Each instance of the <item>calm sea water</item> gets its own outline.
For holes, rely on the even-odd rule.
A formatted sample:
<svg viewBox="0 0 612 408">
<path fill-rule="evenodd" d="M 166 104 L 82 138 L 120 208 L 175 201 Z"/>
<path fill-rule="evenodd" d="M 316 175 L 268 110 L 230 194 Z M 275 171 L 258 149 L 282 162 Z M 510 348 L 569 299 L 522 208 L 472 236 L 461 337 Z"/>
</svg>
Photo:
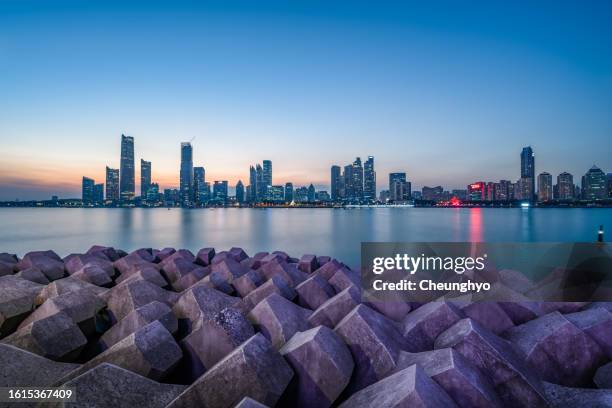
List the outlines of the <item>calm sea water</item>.
<svg viewBox="0 0 612 408">
<path fill-rule="evenodd" d="M 21 255 L 30 250 L 53 249 L 63 256 L 73 252 L 83 252 L 94 244 L 108 245 L 128 251 L 141 247 L 161 248 L 168 246 L 196 251 L 201 247 L 214 246 L 218 251 L 239 245 L 250 254 L 260 251 L 284 250 L 296 258 L 305 253 L 333 256 L 352 266 L 359 265 L 361 241 L 494 241 L 499 242 L 594 241 L 600 223 L 609 229 L 608 237 L 612 240 L 612 209 L 446 209 L 424 208 L 320 209 L 125 209 L 0 208 L 0 252 L 11 252 Z"/>
</svg>

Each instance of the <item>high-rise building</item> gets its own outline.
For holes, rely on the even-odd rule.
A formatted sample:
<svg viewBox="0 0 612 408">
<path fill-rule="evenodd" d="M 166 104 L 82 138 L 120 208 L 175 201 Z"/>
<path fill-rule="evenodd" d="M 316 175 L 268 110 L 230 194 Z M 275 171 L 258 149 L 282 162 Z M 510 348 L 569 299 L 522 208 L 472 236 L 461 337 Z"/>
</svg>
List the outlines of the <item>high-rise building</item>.
<svg viewBox="0 0 612 408">
<path fill-rule="evenodd" d="M 363 185 L 363 197 L 366 202 L 372 202 L 376 200 L 376 173 L 374 169 L 374 157 L 369 155 L 367 160 L 364 164 L 363 169 L 364 178 Z"/>
<path fill-rule="evenodd" d="M 538 202 L 545 202 L 553 200 L 553 190 L 552 175 L 547 172 L 543 172 L 538 175 Z"/>
<path fill-rule="evenodd" d="M 340 166 L 334 165 L 331 168 L 331 200 L 335 202 L 341 198 L 340 192 L 341 182 L 341 170 Z"/>
<path fill-rule="evenodd" d="M 264 182 L 264 178 L 263 169 L 261 165 L 257 164 L 255 167 L 256 175 L 256 192 L 257 190 L 256 201 L 259 202 L 265 200 L 266 190 L 266 186 Z"/>
<path fill-rule="evenodd" d="M 594 165 L 589 170 L 584 176 L 582 184 L 582 197 L 586 200 L 602 200 L 608 198 L 607 185 L 607 178 L 605 173 L 601 169 Z"/>
<path fill-rule="evenodd" d="M 521 180 L 522 178 L 521 185 L 523 186 L 522 199 L 525 200 L 533 201 L 535 197 L 535 159 L 534 154 L 532 148 L 529 146 L 523 148 L 521 154 Z"/>
<path fill-rule="evenodd" d="M 512 182 L 509 180 L 500 180 L 500 182 L 496 183 L 495 192 L 495 201 L 507 201 L 511 199 L 511 188 Z"/>
<path fill-rule="evenodd" d="M 98 183 L 100 184 L 95 184 L 93 190 L 93 200 L 94 204 L 99 205 L 103 204 L 104 200 L 104 184 L 102 183 Z"/>
<path fill-rule="evenodd" d="M 352 165 L 352 184 L 353 196 L 350 198 L 354 201 L 362 201 L 364 197 L 364 182 L 363 184 L 364 174 L 361 160 L 358 156 Z"/>
<path fill-rule="evenodd" d="M 216 203 L 221 204 L 226 204 L 228 197 L 228 181 L 214 181 L 213 188 L 213 199 Z"/>
<path fill-rule="evenodd" d="M 491 182 L 487 182 L 486 184 L 485 197 L 487 201 L 494 201 L 495 199 L 495 184 L 497 183 Z"/>
<path fill-rule="evenodd" d="M 244 203 L 245 201 L 245 189 L 243 184 L 241 180 L 239 180 L 236 185 L 235 192 L 236 202 L 240 204 Z"/>
<path fill-rule="evenodd" d="M 263 172 L 262 176 L 266 191 L 273 184 L 272 181 L 272 162 L 269 160 L 263 160 L 262 165 L 263 163 L 262 172 Z"/>
<path fill-rule="evenodd" d="M 257 175 L 256 170 L 254 166 L 250 166 L 249 171 L 249 183 L 247 196 L 249 203 L 253 203 L 257 201 Z"/>
<path fill-rule="evenodd" d="M 389 173 L 389 200 L 395 202 L 399 202 L 406 201 L 410 199 L 412 195 L 411 188 L 411 183 L 406 181 L 406 173 L 402 172 L 398 173 Z"/>
<path fill-rule="evenodd" d="M 555 190 L 557 194 L 556 198 L 559 200 L 572 200 L 575 198 L 574 183 L 572 174 L 565 172 L 561 172 L 557 177 L 557 182 Z"/>
<path fill-rule="evenodd" d="M 467 199 L 470 201 L 484 201 L 486 197 L 486 190 L 485 183 L 481 181 L 478 181 L 467 186 Z"/>
<path fill-rule="evenodd" d="M 608 173 L 606 177 L 607 180 L 607 184 L 608 198 L 612 198 L 612 173 Z"/>
<path fill-rule="evenodd" d="M 119 169 L 113 169 L 106 166 L 106 200 L 116 202 L 118 202 L 120 198 L 120 189 L 119 185 L 120 173 Z"/>
<path fill-rule="evenodd" d="M 316 192 L 314 187 L 313 184 L 310 184 L 308 188 L 308 194 L 307 192 L 308 202 L 314 202 L 316 198 Z"/>
<path fill-rule="evenodd" d="M 146 200 L 148 190 L 151 184 L 151 162 L 141 159 L 141 187 L 140 185 L 141 191 L 141 199 Z"/>
<path fill-rule="evenodd" d="M 353 200 L 355 193 L 353 186 L 353 166 L 349 164 L 349 165 L 344 166 L 343 179 L 343 184 L 344 188 L 343 192 L 342 197 L 347 200 Z"/>
<path fill-rule="evenodd" d="M 194 193 L 193 188 L 194 184 L 193 179 L 193 152 L 191 143 L 187 142 L 182 142 L 181 147 L 180 181 L 180 196 L 181 206 L 188 207 L 192 205 L 194 200 Z"/>
<path fill-rule="evenodd" d="M 121 143 L 120 174 L 120 197 L 121 201 L 128 202 L 133 200 L 135 196 L 135 174 L 134 151 L 134 137 L 128 136 L 122 134 Z"/>
<path fill-rule="evenodd" d="M 193 167 L 194 181 L 194 199 L 197 204 L 204 204 L 208 198 L 206 194 L 205 187 L 205 171 L 204 167 Z"/>
<path fill-rule="evenodd" d="M 93 204 L 94 200 L 94 188 L 95 182 L 92 178 L 84 177 L 82 179 L 82 203 L 85 205 L 89 205 Z"/>
<path fill-rule="evenodd" d="M 293 183 L 289 182 L 288 181 L 285 185 L 285 202 L 287 203 L 291 203 L 293 200 L 294 202 L 294 196 Z"/>
</svg>

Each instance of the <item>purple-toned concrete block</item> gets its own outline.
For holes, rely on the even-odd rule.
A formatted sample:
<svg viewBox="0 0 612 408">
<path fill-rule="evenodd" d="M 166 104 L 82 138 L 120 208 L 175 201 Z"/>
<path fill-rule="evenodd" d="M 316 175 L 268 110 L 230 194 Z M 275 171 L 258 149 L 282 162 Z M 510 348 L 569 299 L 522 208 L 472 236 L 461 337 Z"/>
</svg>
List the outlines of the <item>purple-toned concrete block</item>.
<svg viewBox="0 0 612 408">
<path fill-rule="evenodd" d="M 273 293 L 258 304 L 250 311 L 247 317 L 251 323 L 270 340 L 272 344 L 275 348 L 279 349 L 297 332 L 307 330 L 311 328 L 308 318 L 312 312 L 307 309 L 301 308 L 280 295 Z"/>
<path fill-rule="evenodd" d="M 334 290 L 325 279 L 318 275 L 314 275 L 312 276 L 295 287 L 295 290 L 298 295 L 298 301 L 301 306 L 314 310 L 316 309 L 336 294 Z"/>
<path fill-rule="evenodd" d="M 443 332 L 460 320 L 465 317 L 464 313 L 451 303 L 443 301 L 434 301 L 426 304 L 409 313 L 404 319 L 402 323 L 402 333 L 405 338 L 411 338 L 417 350 L 422 351 L 433 349 L 435 339 Z"/>
<path fill-rule="evenodd" d="M 507 406 L 524 406 L 535 407 L 546 406 L 546 401 L 540 380 L 511 343 L 499 337 L 471 319 L 466 318 L 459 321 L 438 336 L 433 347 L 438 349 L 451 347 L 476 366 L 491 380 L 502 402 Z"/>
<path fill-rule="evenodd" d="M 295 373 L 294 382 L 287 392 L 286 397 L 283 401 L 284 405 L 306 408 L 330 407 L 349 383 L 354 366 L 350 352 L 340 337 L 330 329 L 324 326 L 320 326 L 306 331 L 297 333 L 281 348 L 280 352 L 292 367 Z"/>
<path fill-rule="evenodd" d="M 177 397 L 166 408 L 188 408 L 211 407 L 228 408 L 233 407 L 245 397 L 249 397 L 269 406 L 275 406 L 291 380 L 293 372 L 287 363 L 264 336 L 258 333 L 242 344 L 198 379 L 184 392 Z"/>
<path fill-rule="evenodd" d="M 385 378 L 354 394 L 339 406 L 343 408 L 398 407 L 396 408 L 407 407 L 450 408 L 458 407 L 443 389 L 430 378 L 425 373 L 418 365 L 413 365 Z"/>
<path fill-rule="evenodd" d="M 308 254 L 302 256 L 299 261 L 298 268 L 302 271 L 306 273 L 311 273 L 315 271 L 319 266 L 316 255 L 308 255 Z"/>
<path fill-rule="evenodd" d="M 503 336 L 517 346 L 533 369 L 543 380 L 567 386 L 579 386 L 589 384 L 596 368 L 606 361 L 606 355 L 596 342 L 557 311 L 510 329 Z"/>
<path fill-rule="evenodd" d="M 332 329 L 352 310 L 359 304 L 361 303 L 361 299 L 359 288 L 352 286 L 337 294 L 318 307 L 307 320 L 314 326 L 324 325 Z"/>
</svg>

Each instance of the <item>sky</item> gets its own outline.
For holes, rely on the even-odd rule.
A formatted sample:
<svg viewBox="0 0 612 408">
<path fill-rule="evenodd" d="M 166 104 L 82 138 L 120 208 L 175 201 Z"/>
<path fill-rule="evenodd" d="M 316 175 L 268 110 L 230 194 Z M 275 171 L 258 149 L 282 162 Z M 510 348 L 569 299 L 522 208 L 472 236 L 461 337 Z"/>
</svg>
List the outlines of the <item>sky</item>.
<svg viewBox="0 0 612 408">
<path fill-rule="evenodd" d="M 152 162 L 153 179 L 163 188 L 178 186 L 180 142 L 193 140 L 195 165 L 205 166 L 208 180 L 248 181 L 248 166 L 266 159 L 273 161 L 273 182 L 328 188 L 331 164 L 346 165 L 356 158 L 374 155 L 378 190 L 386 187 L 389 172 L 404 171 L 414 187 L 442 185 L 447 189 L 462 188 L 476 180 L 518 179 L 521 147 L 531 145 L 536 155 L 536 173 L 570 171 L 577 180 L 594 164 L 612 173 L 612 1 L 465 2 L 447 1 L 227 1 L 209 2 L 167 1 L 57 1 L 1 0 L 0 5 L 0 200 L 79 197 L 82 175 L 103 183 L 105 166 L 119 167 L 120 134 L 135 136 L 137 184 L 141 157 Z"/>
</svg>

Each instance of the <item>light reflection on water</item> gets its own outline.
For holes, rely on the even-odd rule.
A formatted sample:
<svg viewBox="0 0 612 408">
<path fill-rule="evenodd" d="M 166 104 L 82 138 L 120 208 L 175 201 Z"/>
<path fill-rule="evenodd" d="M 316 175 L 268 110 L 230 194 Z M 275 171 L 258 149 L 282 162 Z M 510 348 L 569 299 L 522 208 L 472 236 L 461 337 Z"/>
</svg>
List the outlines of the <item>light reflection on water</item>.
<svg viewBox="0 0 612 408">
<path fill-rule="evenodd" d="M 539 209 L 453 208 L 447 209 L 425 208 L 321 209 L 201 209 L 193 210 L 171 209 L 106 209 L 0 208 L 0 252 L 12 252 L 22 255 L 29 250 L 54 249 L 62 256 L 72 252 L 83 252 L 94 244 L 111 245 L 128 251 L 140 247 L 181 247 L 195 251 L 202 247 L 212 246 L 220 250 L 240 245 L 250 254 L 260 251 L 284 250 L 294 256 L 309 253 L 334 256 L 351 265 L 359 265 L 360 242 L 389 241 L 492 241 L 499 242 L 594 241 L 600 223 L 609 228 L 612 237 L 612 209 Z"/>
</svg>

